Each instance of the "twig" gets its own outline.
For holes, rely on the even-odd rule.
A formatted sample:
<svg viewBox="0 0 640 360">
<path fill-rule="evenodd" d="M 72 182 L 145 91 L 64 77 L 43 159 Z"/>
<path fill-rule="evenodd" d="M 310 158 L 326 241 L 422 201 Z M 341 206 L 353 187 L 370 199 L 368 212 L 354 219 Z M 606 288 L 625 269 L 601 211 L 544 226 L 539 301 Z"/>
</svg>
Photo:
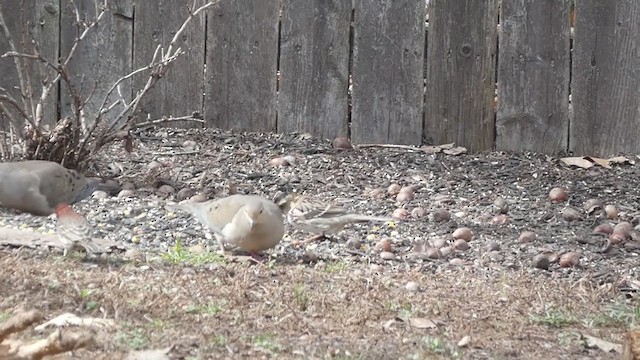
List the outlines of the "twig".
<svg viewBox="0 0 640 360">
<path fill-rule="evenodd" d="M 31 118 L 24 111 L 13 97 L 9 95 L 0 95 L 0 104 L 4 102 L 9 104 L 20 113 L 20 115 L 26 119 L 31 125 L 31 126 L 35 127 L 35 124 Z M 20 129 L 19 123 L 14 119 L 8 111 L 7 108 L 2 105 L 2 109 L 12 120 L 13 118 L 12 125 L 17 126 L 16 130 Z"/>
<path fill-rule="evenodd" d="M 39 311 L 35 310 L 29 311 L 19 311 L 15 312 L 11 318 L 5 322 L 0 326 L 0 342 L 6 338 L 10 335 L 14 333 L 19 332 L 25 329 L 34 323 L 44 318 L 44 316 Z"/>
<path fill-rule="evenodd" d="M 18 73 L 18 77 L 20 85 L 20 91 L 23 104 L 23 113 L 27 107 L 26 99 L 27 97 L 24 92 L 26 88 L 26 84 L 24 78 L 25 70 L 22 63 L 19 58 L 14 58 L 16 69 Z M 7 39 L 7 41 L 11 50 L 12 51 L 17 53 L 17 49 L 13 40 L 12 36 L 6 23 L 4 19 L 4 12 L 3 7 L 4 6 L 0 5 L 0 27 L 3 31 Z"/>
<path fill-rule="evenodd" d="M 109 134 L 115 129 L 117 125 L 128 113 L 135 114 L 138 107 L 142 99 L 146 94 L 162 76 L 167 70 L 167 66 L 185 52 L 179 47 L 173 50 L 185 29 L 192 19 L 200 13 L 212 5 L 216 4 L 221 0 L 215 0 L 207 3 L 190 13 L 172 39 L 166 51 L 162 47 L 158 46 L 155 53 L 152 61 L 148 67 L 155 68 L 142 90 L 138 92 L 134 99 L 126 106 L 121 111 L 110 123 L 108 127 L 104 130 L 100 136 L 100 140 L 96 141 L 93 148 L 94 153 L 104 144 L 104 139 L 109 137 Z M 119 128 L 122 130 L 131 126 L 131 116 L 126 123 Z M 162 57 L 157 65 L 152 65 L 155 61 L 158 51 Z M 81 149 L 89 139 L 85 135 L 86 140 L 82 142 Z M 96 123 L 91 132 L 95 129 Z"/>
<path fill-rule="evenodd" d="M 199 154 L 202 152 L 195 150 L 194 151 L 174 152 L 157 152 L 151 153 L 155 156 L 170 156 L 189 155 Z"/>
<path fill-rule="evenodd" d="M 175 117 L 164 117 L 160 119 L 153 120 L 140 123 L 132 125 L 132 129 L 137 129 L 145 127 L 150 127 L 155 125 L 168 123 L 178 121 L 190 121 L 203 123 L 204 125 L 205 121 L 201 119 L 193 117 L 191 114 L 187 116 Z"/>
<path fill-rule="evenodd" d="M 106 12 L 107 6 L 107 0 L 104 0 L 103 5 L 100 9 L 99 14 L 96 8 L 96 18 L 88 25 L 86 27 L 82 33 L 75 39 L 73 44 L 63 63 L 61 64 L 60 69 L 66 68 L 70 62 L 76 51 L 80 42 L 84 39 L 91 29 L 97 25 Z M 58 83 L 63 74 L 62 71 L 59 70 L 55 78 L 45 86 L 43 86 L 43 90 L 37 105 L 36 109 L 35 124 L 40 125 L 42 118 L 42 110 L 43 104 L 50 92 L 53 86 Z M 79 22 L 79 16 L 77 8 L 75 8 L 77 21 Z M 76 4 L 72 1 L 74 8 Z"/>
<path fill-rule="evenodd" d="M 408 145 L 394 144 L 358 144 L 357 147 L 364 148 L 372 148 L 376 147 L 385 148 L 393 148 L 410 150 L 415 151 L 425 151 L 425 148 Z"/>
</svg>

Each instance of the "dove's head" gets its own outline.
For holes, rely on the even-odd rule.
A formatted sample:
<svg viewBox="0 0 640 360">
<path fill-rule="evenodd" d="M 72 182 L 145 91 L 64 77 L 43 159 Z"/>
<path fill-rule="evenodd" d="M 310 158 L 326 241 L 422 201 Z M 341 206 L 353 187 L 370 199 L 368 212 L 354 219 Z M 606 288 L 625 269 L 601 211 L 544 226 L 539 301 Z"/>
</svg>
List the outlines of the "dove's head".
<svg viewBox="0 0 640 360">
<path fill-rule="evenodd" d="M 255 226 L 256 222 L 257 222 L 259 217 L 263 212 L 264 208 L 262 202 L 250 202 L 243 207 L 241 211 L 243 211 L 246 216 L 246 219 L 250 222 L 251 227 Z"/>
</svg>

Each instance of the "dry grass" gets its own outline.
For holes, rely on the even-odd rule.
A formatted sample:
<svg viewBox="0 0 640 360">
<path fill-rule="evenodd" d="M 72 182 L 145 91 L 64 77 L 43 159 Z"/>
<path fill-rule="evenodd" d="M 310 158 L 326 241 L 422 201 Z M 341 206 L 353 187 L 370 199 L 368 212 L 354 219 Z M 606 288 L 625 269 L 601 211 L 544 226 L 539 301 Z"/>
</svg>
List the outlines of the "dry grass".
<svg viewBox="0 0 640 360">
<path fill-rule="evenodd" d="M 377 359 L 382 358 L 536 359 L 541 358 L 581 359 L 586 356 L 606 359 L 620 356 L 584 347 L 579 334 L 583 333 L 620 343 L 627 327 L 640 321 L 638 304 L 629 303 L 609 285 L 597 286 L 586 280 L 554 276 L 542 272 L 478 270 L 473 268 L 458 268 L 443 264 L 434 271 L 417 266 L 408 271 L 388 265 L 381 274 L 372 272 L 367 264 L 343 262 L 309 265 L 290 265 L 274 260 L 261 265 L 220 262 L 204 265 L 169 264 L 165 262 L 137 264 L 112 261 L 89 263 L 76 258 L 66 259 L 53 255 L 43 257 L 26 250 L 0 252 L 0 319 L 17 306 L 34 307 L 51 317 L 70 311 L 79 315 L 116 318 L 118 329 L 97 333 L 98 345 L 89 355 L 86 350 L 74 352 L 73 358 L 110 358 L 130 349 L 158 348 L 175 345 L 174 355 L 186 359 L 233 358 Z M 433 329 L 410 328 L 406 322 L 409 318 L 426 318 L 438 325 Z M 417 281 L 423 289 L 414 293 L 405 290 L 406 281 Z M 466 335 L 471 335 L 471 343 L 463 349 L 455 345 Z"/>
</svg>

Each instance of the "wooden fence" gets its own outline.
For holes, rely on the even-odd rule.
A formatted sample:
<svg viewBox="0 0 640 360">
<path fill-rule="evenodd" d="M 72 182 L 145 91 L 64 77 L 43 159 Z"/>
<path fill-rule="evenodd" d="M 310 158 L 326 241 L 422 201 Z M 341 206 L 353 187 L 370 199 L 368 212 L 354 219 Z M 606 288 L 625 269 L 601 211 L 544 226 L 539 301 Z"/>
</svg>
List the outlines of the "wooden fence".
<svg viewBox="0 0 640 360">
<path fill-rule="evenodd" d="M 578 0 L 575 5 L 575 25 L 569 24 L 574 0 L 431 0 L 427 11 L 423 0 L 223 0 L 190 23 L 179 45 L 187 52 L 151 92 L 141 108 L 141 117 L 180 116 L 197 112 L 203 115 L 207 126 L 255 131 L 306 132 L 326 138 L 349 135 L 355 143 L 439 144 L 453 142 L 474 151 L 492 149 L 554 153 L 568 151 L 595 156 L 640 150 L 640 0 Z M 113 0 L 99 28 L 84 41 L 70 66 L 75 85 L 85 94 L 104 93 L 115 80 L 137 68 L 147 65 L 158 43 L 167 45 L 187 15 L 189 1 Z M 54 59 L 67 54 L 75 38 L 74 18 L 67 0 L 0 0 L 8 28 L 20 38 L 20 27 L 28 22 L 46 57 Z M 44 109 L 49 119 L 61 117 L 71 109 L 64 85 Z M 0 59 L 0 87 L 10 90 L 18 84 L 13 59 Z M 122 86 L 122 95 L 127 99 L 144 85 L 147 76 L 137 76 Z M 94 0 L 75 0 L 83 15 L 90 19 L 94 12 Z M 93 96 L 84 109 L 89 112 L 96 110 L 100 96 Z M 8 50 L 6 39 L 0 31 L 0 54 Z M 34 66 L 34 79 L 44 79 L 38 73 L 42 66 Z"/>
</svg>

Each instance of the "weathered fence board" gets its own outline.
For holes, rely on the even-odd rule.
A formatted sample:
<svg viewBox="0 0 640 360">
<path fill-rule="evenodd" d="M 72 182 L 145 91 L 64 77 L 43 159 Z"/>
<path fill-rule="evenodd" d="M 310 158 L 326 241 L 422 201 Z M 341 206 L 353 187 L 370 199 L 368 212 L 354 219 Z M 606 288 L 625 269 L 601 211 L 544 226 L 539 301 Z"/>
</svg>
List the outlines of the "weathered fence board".
<svg viewBox="0 0 640 360">
<path fill-rule="evenodd" d="M 339 0 L 284 0 L 281 23 L 280 40 L 280 82 L 278 97 L 278 132 L 309 132 L 317 136 L 332 139 L 338 136 L 348 136 L 348 99 L 349 37 L 351 14 L 351 5 L 349 1 Z"/>
<path fill-rule="evenodd" d="M 26 0 L 19 3 L 11 0 L 0 0 L 3 16 L 16 49 L 19 53 L 34 54 L 36 50 L 31 42 L 31 33 L 37 43 L 40 53 L 51 62 L 55 62 L 59 55 L 59 14 L 60 10 L 58 2 L 45 2 L 34 0 Z M 32 94 L 25 94 L 25 99 L 34 98 L 33 105 L 29 102 L 24 103 L 19 88 L 20 84 L 15 57 L 0 58 L 0 87 L 5 89 L 30 115 L 42 92 L 42 81 L 46 78 L 52 79 L 54 72 L 43 63 L 22 58 L 18 60 L 24 68 L 28 70 L 28 74 L 23 74 L 23 80 L 25 84 L 30 83 Z M 54 85 L 49 96 L 43 105 L 43 122 L 50 125 L 55 123 L 58 119 L 57 103 L 58 99 L 58 89 Z M 6 34 L 0 28 L 0 56 L 11 50 Z M 17 121 L 21 121 L 22 117 L 9 106 L 5 105 Z M 24 43 L 29 45 L 23 47 Z"/>
<path fill-rule="evenodd" d="M 352 77 L 353 82 L 351 128 L 352 140 L 356 143 L 379 143 L 420 144 L 422 136 L 421 132 L 423 99 L 423 72 L 425 0 L 355 0 L 353 60 Z"/>
<path fill-rule="evenodd" d="M 205 31 L 205 19 L 206 13 L 201 13 L 191 20 L 173 48 L 180 47 L 185 53 L 172 63 L 165 76 L 148 92 L 139 109 L 143 121 L 147 119 L 154 120 L 163 117 L 175 117 L 191 115 L 195 112 L 201 114 L 203 110 Z M 193 5 L 191 1 L 140 1 L 136 3 L 134 34 L 134 69 L 141 68 L 151 63 L 155 51 L 159 44 L 166 50 L 175 35 L 189 15 L 189 7 Z M 145 72 L 141 75 L 135 77 L 134 86 L 134 93 L 143 89 L 148 79 L 150 72 Z M 164 124 L 173 127 L 203 127 L 200 123 L 178 121 Z M 204 4 L 204 0 L 197 0 L 196 7 Z"/>
<path fill-rule="evenodd" d="M 548 153 L 566 151 L 568 144 L 569 114 L 570 48 L 570 29 L 568 20 L 571 0 L 540 1 L 536 0 L 512 0 L 502 2 L 500 20 L 498 68 L 498 85 L 499 103 L 496 121 L 496 148 L 500 150 L 529 150 Z"/>
<path fill-rule="evenodd" d="M 90 30 L 86 37 L 80 43 L 69 65 L 69 70 L 72 84 L 80 96 L 80 101 L 88 122 L 92 123 L 98 114 L 98 110 L 105 99 L 106 93 L 118 79 L 131 71 L 132 26 L 133 8 L 133 0 L 118 0 L 108 2 L 108 9 L 96 27 Z M 76 37 L 84 31 L 84 27 L 77 28 L 75 15 L 70 0 L 61 0 L 61 58 L 66 58 L 74 44 Z M 82 21 L 89 23 L 95 21 L 96 11 L 96 0 L 75 0 Z M 61 81 L 60 112 L 62 118 L 73 113 L 72 98 L 69 93 L 68 86 Z M 121 94 L 127 102 L 130 98 L 131 89 L 129 80 L 121 83 Z M 119 95 L 115 91 L 107 101 L 107 106 L 119 99 Z M 122 105 L 118 105 L 111 110 L 115 114 L 123 109 Z"/>
<path fill-rule="evenodd" d="M 221 1 L 210 9 L 207 24 L 207 49 L 206 60 L 207 68 L 205 82 L 205 103 L 204 110 L 208 125 L 228 129 L 239 129 L 255 131 L 276 131 L 276 83 L 278 44 L 278 24 L 279 2 L 259 0 Z"/>
<path fill-rule="evenodd" d="M 569 145 L 571 150 L 578 154 L 606 156 L 618 152 L 638 152 L 640 148 L 640 54 L 640 21 L 640 2 L 633 0 L 605 1 L 588 0 L 576 1 L 576 17 L 573 60 L 572 99 L 574 114 L 571 124 Z"/>
<path fill-rule="evenodd" d="M 427 142 L 437 144 L 453 142 L 465 146 L 472 151 L 490 149 L 494 146 L 495 126 L 494 105 L 496 52 L 497 40 L 498 0 L 484 0 L 480 1 L 464 0 L 454 1 L 434 0 L 430 2 L 428 66 L 426 88 L 425 121 L 424 134 Z"/>
</svg>

